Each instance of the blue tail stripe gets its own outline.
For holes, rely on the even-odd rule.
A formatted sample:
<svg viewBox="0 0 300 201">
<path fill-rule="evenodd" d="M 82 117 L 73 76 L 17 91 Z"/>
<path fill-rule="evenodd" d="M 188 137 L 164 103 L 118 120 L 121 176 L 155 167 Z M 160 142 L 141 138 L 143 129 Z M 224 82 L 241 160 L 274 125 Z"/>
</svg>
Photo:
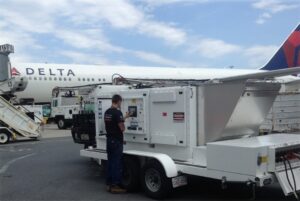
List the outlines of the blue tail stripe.
<svg viewBox="0 0 300 201">
<path fill-rule="evenodd" d="M 280 48 L 273 58 L 261 69 L 266 70 L 275 70 L 282 69 L 283 65 L 284 67 L 288 66 L 283 49 L 284 48 Z"/>
</svg>

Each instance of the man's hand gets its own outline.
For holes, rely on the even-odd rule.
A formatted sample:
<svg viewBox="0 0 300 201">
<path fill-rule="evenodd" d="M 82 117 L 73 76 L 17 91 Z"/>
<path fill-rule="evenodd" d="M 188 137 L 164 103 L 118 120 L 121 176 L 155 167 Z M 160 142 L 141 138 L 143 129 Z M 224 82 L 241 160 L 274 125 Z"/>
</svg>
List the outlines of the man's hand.
<svg viewBox="0 0 300 201">
<path fill-rule="evenodd" d="M 126 119 L 132 116 L 133 114 L 133 112 L 126 112 L 124 119 Z"/>
</svg>

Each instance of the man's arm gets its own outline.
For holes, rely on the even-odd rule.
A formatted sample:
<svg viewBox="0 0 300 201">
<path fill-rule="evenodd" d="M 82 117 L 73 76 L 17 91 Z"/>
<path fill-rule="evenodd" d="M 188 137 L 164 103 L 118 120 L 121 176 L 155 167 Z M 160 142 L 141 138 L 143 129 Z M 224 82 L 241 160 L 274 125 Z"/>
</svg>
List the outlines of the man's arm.
<svg viewBox="0 0 300 201">
<path fill-rule="evenodd" d="M 121 131 L 124 132 L 125 131 L 125 127 L 124 122 L 119 122 L 118 125 Z"/>
<path fill-rule="evenodd" d="M 125 126 L 124 121 L 132 115 L 131 113 L 126 112 L 125 118 L 124 119 L 122 115 L 121 114 L 119 120 L 118 121 L 118 125 L 121 131 L 124 132 L 125 130 Z"/>
</svg>

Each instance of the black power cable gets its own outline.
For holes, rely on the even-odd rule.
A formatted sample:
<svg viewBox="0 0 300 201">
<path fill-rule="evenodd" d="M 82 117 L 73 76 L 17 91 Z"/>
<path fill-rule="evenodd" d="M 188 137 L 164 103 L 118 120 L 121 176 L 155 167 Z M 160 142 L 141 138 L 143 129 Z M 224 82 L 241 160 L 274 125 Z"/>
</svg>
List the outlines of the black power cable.
<svg viewBox="0 0 300 201">
<path fill-rule="evenodd" d="M 283 155 L 285 170 L 288 182 L 291 188 L 292 189 L 296 199 L 299 200 L 299 198 L 297 192 L 297 188 L 296 181 L 293 169 L 292 168 L 290 161 L 284 156 Z M 293 181 L 294 185 L 294 187 L 292 186 L 288 175 L 288 171 L 287 167 L 286 162 L 288 163 L 292 176 Z"/>
<path fill-rule="evenodd" d="M 289 178 L 287 166 L 285 157 L 283 156 L 281 157 L 284 164 L 286 176 L 287 178 L 287 180 L 291 189 L 292 189 L 293 192 L 294 190 L 294 189 Z"/>
<path fill-rule="evenodd" d="M 297 188 L 295 177 L 294 172 L 291 165 L 290 161 L 287 159 L 287 161 L 291 171 L 294 184 L 295 191 Z"/>
</svg>

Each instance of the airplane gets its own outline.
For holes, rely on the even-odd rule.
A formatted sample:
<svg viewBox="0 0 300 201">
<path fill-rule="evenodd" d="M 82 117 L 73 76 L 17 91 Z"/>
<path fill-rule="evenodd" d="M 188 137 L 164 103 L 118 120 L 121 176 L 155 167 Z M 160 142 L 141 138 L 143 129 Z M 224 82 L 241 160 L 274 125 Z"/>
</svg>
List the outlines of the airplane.
<svg viewBox="0 0 300 201">
<path fill-rule="evenodd" d="M 300 66 L 300 23 L 295 30 L 292 32 L 284 43 L 266 65 L 258 69 L 241 69 L 197 68 L 182 68 L 160 67 L 130 66 L 87 65 L 65 64 L 54 64 L 32 63 L 16 64 L 12 63 L 11 72 L 11 76 L 22 76 L 28 78 L 28 84 L 26 88 L 23 92 L 17 92 L 16 94 L 19 100 L 33 99 L 36 104 L 51 103 L 52 90 L 56 87 L 68 87 L 112 82 L 112 78 L 114 74 L 118 74 L 128 78 L 143 79 L 170 79 L 185 80 L 189 79 L 198 80 L 206 80 L 236 76 L 241 76 L 256 73 L 283 69 L 287 69 Z M 299 80 L 299 78 L 294 76 L 285 76 L 280 78 L 288 82 Z"/>
</svg>

